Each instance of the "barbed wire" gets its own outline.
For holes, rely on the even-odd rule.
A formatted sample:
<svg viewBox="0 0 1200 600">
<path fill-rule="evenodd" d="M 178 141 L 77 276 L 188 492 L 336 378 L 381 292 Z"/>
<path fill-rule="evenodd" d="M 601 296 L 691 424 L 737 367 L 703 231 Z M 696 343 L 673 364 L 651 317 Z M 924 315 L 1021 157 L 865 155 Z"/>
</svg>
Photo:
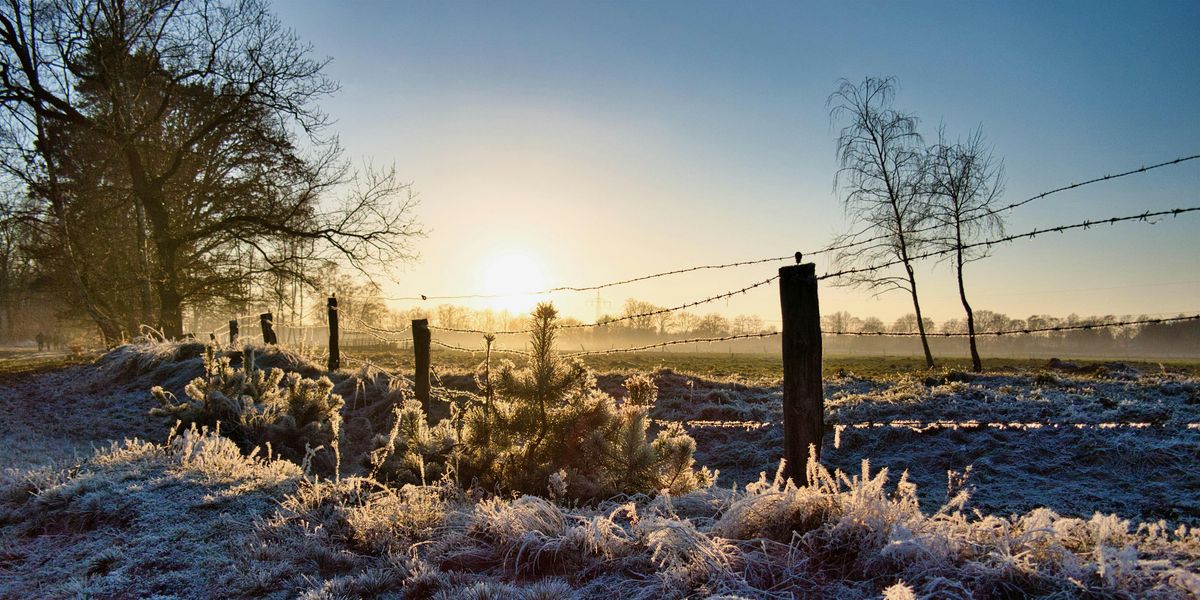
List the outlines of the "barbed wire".
<svg viewBox="0 0 1200 600">
<path fill-rule="evenodd" d="M 695 338 L 662 342 L 643 346 L 603 350 L 585 351 L 563 354 L 564 357 L 573 357 L 602 355 L 642 351 L 677 345 L 701 343 L 714 343 L 746 339 L 762 338 L 778 336 L 781 332 L 764 332 L 749 334 L 740 334 L 717 337 Z"/>
<path fill-rule="evenodd" d="M 952 253 L 977 247 L 987 247 L 1024 238 L 1032 239 L 1038 235 L 1055 232 L 1059 233 L 1074 229 L 1087 229 L 1093 226 L 1107 224 L 1111 225 L 1119 222 L 1139 220 L 1154 224 L 1147 219 L 1159 216 L 1170 216 L 1175 217 L 1182 214 L 1200 211 L 1200 206 L 1159 211 L 1149 211 L 1139 214 L 1093 221 L 1089 220 L 1074 224 L 1045 228 L 978 242 L 916 254 L 908 257 L 908 262 Z M 881 264 L 826 273 L 816 278 L 820 280 L 876 271 L 889 267 L 905 263 L 906 259 L 895 259 Z"/>
<path fill-rule="evenodd" d="M 477 348 L 473 349 L 445 343 L 435 339 L 431 339 L 431 343 L 447 349 L 469 353 L 473 354 L 486 352 L 487 348 Z M 527 357 L 531 357 L 532 353 L 523 351 L 497 348 L 491 348 L 492 353 L 502 353 L 513 354 Z"/>
<path fill-rule="evenodd" d="M 724 269 L 795 259 L 807 253 L 797 252 L 788 255 L 755 259 L 719 264 L 700 265 L 654 273 L 611 282 L 587 286 L 559 286 L 536 291 L 487 294 L 442 295 L 438 296 L 427 295 L 392 297 L 385 297 L 382 299 L 396 301 L 484 299 L 490 299 L 520 296 L 533 296 L 546 295 L 558 292 L 579 292 L 594 291 L 662 277 L 698 271 Z M 830 249 L 822 249 L 806 254 L 818 254 L 830 251 Z"/>
<path fill-rule="evenodd" d="M 1046 421 L 982 421 L 974 420 L 958 422 L 952 421 L 932 421 L 896 420 L 896 421 L 842 423 L 828 423 L 826 429 L 839 433 L 851 430 L 888 429 L 906 429 L 918 433 L 934 432 L 943 430 L 974 429 L 1019 430 L 1075 430 L 1112 429 L 1163 430 L 1169 429 L 1200 430 L 1200 423 L 1187 423 L 1180 427 L 1165 423 L 1139 422 L 1072 422 L 1058 423 Z M 662 426 L 677 423 L 686 427 L 695 428 L 744 429 L 751 430 L 782 426 L 784 421 L 741 421 L 650 419 L 651 424 Z"/>
<path fill-rule="evenodd" d="M 661 277 L 705 270 L 722 269 L 795 259 L 799 262 L 802 256 L 811 256 L 855 247 L 891 238 L 891 233 L 865 239 L 830 245 L 814 251 L 796 253 L 783 256 L 746 260 L 721 264 L 701 265 L 676 269 L 589 286 L 559 286 L 531 292 L 495 294 L 472 294 L 433 296 L 425 295 L 401 297 L 385 297 L 384 300 L 407 301 L 478 299 L 488 299 L 517 296 L 534 296 L 562 292 L 580 292 L 593 291 Z M 970 222 L 1020 207 L 1044 197 L 1092 184 L 1120 178 L 1186 162 L 1200 158 L 1199 154 L 1180 157 L 1175 159 L 1118 173 L 1110 174 L 1052 189 L 1013 203 L 965 218 L 962 222 Z M 942 225 L 932 225 L 927 227 L 915 229 L 905 233 L 921 233 L 937 229 Z M 867 228 L 850 236 L 854 237 L 872 229 Z"/>
<path fill-rule="evenodd" d="M 644 312 L 602 319 L 593 323 L 573 323 L 559 326 L 558 329 L 579 329 L 599 327 L 630 320 L 646 318 L 683 310 L 704 304 L 732 297 L 771 283 L 780 277 L 776 275 L 767 279 L 750 284 L 742 288 L 732 290 L 698 300 L 667 308 L 660 308 Z M 529 334 L 535 331 L 534 327 L 514 330 L 485 330 L 470 328 L 458 328 L 430 325 L 429 329 L 459 333 L 467 333 L 483 335 L 508 335 Z"/>
<path fill-rule="evenodd" d="M 1056 326 L 1014 329 L 997 331 L 977 332 L 976 337 L 1015 335 L 1080 330 L 1089 330 L 1138 325 L 1167 323 L 1200 320 L 1200 314 L 1181 316 Z M 632 347 L 564 353 L 562 356 L 567 358 L 637 352 L 684 344 L 715 343 L 748 339 L 758 339 L 779 336 L 782 332 L 775 331 L 712 337 L 692 338 L 668 341 Z M 821 330 L 822 335 L 841 336 L 864 336 L 897 337 L 918 336 L 920 332 L 872 332 L 829 330 Z M 433 339 L 433 343 L 448 349 L 472 353 L 484 352 L 484 349 L 473 349 L 449 344 Z M 971 334 L 964 332 L 936 332 L 925 334 L 929 337 L 966 337 Z M 533 356 L 528 352 L 498 349 L 493 348 L 493 352 L 504 352 L 527 356 Z"/>
<path fill-rule="evenodd" d="M 381 327 L 370 324 L 361 318 L 348 315 L 346 315 L 346 320 L 356 322 L 362 326 L 373 331 L 380 333 L 400 334 L 405 333 L 411 330 L 411 325 L 405 325 L 398 329 Z"/>
<path fill-rule="evenodd" d="M 372 331 L 349 328 L 343 328 L 341 333 L 355 333 L 367 335 L 387 344 L 395 344 L 402 345 L 410 343 L 412 341 L 404 339 L 390 338 Z"/>
<path fill-rule="evenodd" d="M 1147 324 L 1156 324 L 1185 321 L 1200 320 L 1200 314 L 1182 316 L 1082 324 L 1013 329 L 997 331 L 976 332 L 975 337 L 1015 335 L 1080 330 L 1088 330 Z M 921 332 L 895 332 L 827 331 L 823 330 L 821 334 L 839 336 L 869 336 L 892 337 L 920 336 Z M 968 337 L 971 333 L 965 332 L 927 332 L 926 337 Z"/>
<path fill-rule="evenodd" d="M 1019 201 L 962 219 L 963 223 L 973 222 L 1005 211 L 1012 210 L 1050 195 L 1096 183 L 1107 181 L 1145 172 L 1164 167 L 1176 165 L 1196 159 L 1200 159 L 1200 155 L 1190 155 L 1168 161 L 1123 172 L 1103 176 L 1049 190 Z M 829 247 L 834 250 L 842 250 L 876 242 L 891 239 L 894 234 L 888 233 L 861 240 L 847 242 L 837 247 Z M 915 234 L 928 232 L 941 228 L 943 224 L 934 224 L 928 226 L 905 231 L 906 234 Z M 852 238 L 873 229 L 873 225 L 850 236 Z"/>
</svg>

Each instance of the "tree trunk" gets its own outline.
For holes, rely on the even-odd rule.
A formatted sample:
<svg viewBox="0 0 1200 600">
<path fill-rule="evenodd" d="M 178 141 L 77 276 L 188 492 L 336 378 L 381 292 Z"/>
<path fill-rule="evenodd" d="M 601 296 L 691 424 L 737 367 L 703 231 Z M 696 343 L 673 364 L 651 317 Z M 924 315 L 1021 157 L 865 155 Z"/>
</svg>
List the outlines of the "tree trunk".
<svg viewBox="0 0 1200 600">
<path fill-rule="evenodd" d="M 918 329 L 926 361 L 927 368 L 933 368 L 935 363 L 931 353 L 927 338 L 921 310 L 919 303 L 916 283 L 913 268 L 906 262 L 905 266 L 910 285 L 910 289 L 915 311 Z"/>
<path fill-rule="evenodd" d="M 962 244 L 960 237 L 958 246 L 957 259 L 957 276 L 960 299 L 966 313 L 969 344 L 972 362 L 972 370 L 977 373 L 982 372 L 981 360 L 977 348 L 974 319 L 972 309 L 968 302 L 965 291 L 963 272 Z"/>
<path fill-rule="evenodd" d="M 139 268 L 138 278 L 140 279 L 139 294 L 141 324 L 150 324 L 153 320 L 151 268 L 146 232 L 146 215 L 144 206 L 140 201 L 136 201 L 136 239 Z"/>
<path fill-rule="evenodd" d="M 159 256 L 159 261 L 162 271 L 158 278 L 157 288 L 160 308 L 159 321 L 162 334 L 168 339 L 181 339 L 183 334 L 183 301 L 184 297 L 179 288 L 179 282 L 176 264 L 177 245 L 169 241 L 163 241 L 156 244 Z"/>
<path fill-rule="evenodd" d="M 171 285 L 159 285 L 158 294 L 160 306 L 160 323 L 161 333 L 168 339 L 182 339 L 183 330 L 182 323 L 183 319 L 182 296 Z"/>
</svg>

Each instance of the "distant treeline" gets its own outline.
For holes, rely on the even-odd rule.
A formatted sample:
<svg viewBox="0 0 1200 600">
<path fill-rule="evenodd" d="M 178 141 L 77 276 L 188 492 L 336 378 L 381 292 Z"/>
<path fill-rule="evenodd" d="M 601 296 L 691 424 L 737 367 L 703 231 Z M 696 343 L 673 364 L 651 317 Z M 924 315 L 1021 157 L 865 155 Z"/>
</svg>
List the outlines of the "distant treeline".
<svg viewBox="0 0 1200 600">
<path fill-rule="evenodd" d="M 988 337 L 989 332 L 1077 326 L 1154 318 L 1146 315 L 1065 316 L 1035 315 L 1020 319 L 984 309 L 975 312 L 981 352 L 986 356 L 1021 357 L 1123 357 L 1200 358 L 1200 321 L 1193 321 Z M 778 331 L 778 325 L 755 315 L 726 316 L 714 313 L 700 315 L 683 311 L 654 313 L 662 308 L 642 300 L 628 299 L 619 313 L 601 316 L 601 321 L 616 320 L 602 326 L 564 329 L 558 333 L 563 351 L 609 349 L 670 341 Z M 412 319 L 426 318 L 435 327 L 489 331 L 523 330 L 529 326 L 527 315 L 446 304 L 429 309 L 388 310 L 378 301 L 349 298 L 344 303 L 343 344 L 355 345 L 386 344 L 403 346 L 412 336 L 404 330 Z M 922 349 L 917 337 L 825 335 L 825 354 L 890 355 L 921 355 Z M 860 318 L 842 310 L 822 317 L 822 329 L 828 332 L 863 333 L 911 333 L 917 330 L 912 313 L 888 323 L 876 317 Z M 766 338 L 712 343 L 681 344 L 661 351 L 758 353 L 779 351 L 778 339 Z M 434 331 L 436 340 L 468 348 L 483 348 L 483 334 Z M 931 338 L 930 343 L 940 356 L 967 356 L 966 338 Z M 951 319 L 938 323 L 926 318 L 926 330 L 931 333 L 961 333 L 966 329 L 961 319 Z M 498 348 L 521 349 L 526 345 L 527 335 L 499 335 Z M 375 336 L 361 331 L 363 324 L 396 331 Z M 323 344 L 324 328 L 304 336 L 312 343 Z M 587 324 L 575 318 L 563 318 L 561 325 Z"/>
</svg>

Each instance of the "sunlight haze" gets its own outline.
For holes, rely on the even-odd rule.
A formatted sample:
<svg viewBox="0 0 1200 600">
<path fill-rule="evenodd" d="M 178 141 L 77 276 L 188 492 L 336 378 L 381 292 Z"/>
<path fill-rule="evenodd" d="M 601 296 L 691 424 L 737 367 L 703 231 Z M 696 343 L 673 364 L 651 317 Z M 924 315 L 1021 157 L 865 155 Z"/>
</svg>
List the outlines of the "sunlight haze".
<svg viewBox="0 0 1200 600">
<path fill-rule="evenodd" d="M 953 137 L 979 125 L 1007 166 L 1006 204 L 1069 183 L 1195 153 L 1200 135 L 1200 48 L 1192 31 L 1200 16 L 1196 3 L 1155 3 L 1135 8 L 1115 3 L 757 3 L 749 11 L 728 3 L 336 3 L 301 1 L 278 4 L 281 19 L 332 60 L 328 71 L 344 88 L 327 104 L 348 149 L 394 165 L 422 197 L 421 218 L 432 229 L 415 264 L 400 266 L 384 286 L 385 296 L 488 294 L 490 285 L 475 267 L 492 248 L 515 248 L 538 259 L 544 284 L 582 286 L 686 266 L 777 256 L 819 248 L 848 227 L 834 184 L 836 133 L 824 103 L 839 79 L 891 73 L 898 78 L 897 108 L 918 114 L 927 141 L 941 122 Z M 1200 241 L 1187 215 L 1153 226 L 1128 222 L 1100 235 L 1080 230 L 995 249 L 993 257 L 969 267 L 966 276 L 984 308 L 1022 317 L 1032 314 L 1174 313 L 1200 307 Z M 1010 232 L 1195 204 L 1200 164 L 1195 162 L 1044 198 L 1008 215 Z M 782 262 L 650 281 L 602 291 L 602 301 L 616 312 L 627 297 L 669 306 L 744 286 L 773 275 Z M 912 310 L 903 294 L 882 295 L 822 286 L 822 309 L 893 319 Z M 929 315 L 938 321 L 961 316 L 950 268 L 927 261 L 917 268 Z M 778 320 L 777 289 L 769 286 L 706 308 L 728 315 L 747 312 Z M 593 318 L 595 295 L 563 293 L 551 297 L 568 315 Z"/>
</svg>

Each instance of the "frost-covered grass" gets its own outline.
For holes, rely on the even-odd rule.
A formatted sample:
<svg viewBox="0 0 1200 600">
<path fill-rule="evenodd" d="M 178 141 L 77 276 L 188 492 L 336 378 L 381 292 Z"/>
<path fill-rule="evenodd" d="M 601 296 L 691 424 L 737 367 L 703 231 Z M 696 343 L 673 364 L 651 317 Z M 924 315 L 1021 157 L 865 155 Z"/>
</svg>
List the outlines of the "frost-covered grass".
<svg viewBox="0 0 1200 600">
<path fill-rule="evenodd" d="M 276 510 L 277 503 L 296 487 L 301 470 L 289 461 L 246 458 L 230 440 L 208 433 L 186 429 L 159 445 L 130 439 L 98 451 L 79 465 L 4 473 L 0 488 L 0 597 L 29 598 L 94 597 L 203 597 L 213 595 L 236 565 L 238 545 L 253 532 L 254 519 Z"/>
<path fill-rule="evenodd" d="M 348 471 L 339 481 L 309 479 L 290 462 L 242 454 L 234 444 L 209 432 L 183 431 L 168 439 L 164 425 L 148 417 L 151 384 L 177 390 L 202 372 L 198 345 L 164 344 L 121 348 L 94 364 L 15 379 L 0 389 L 0 438 L 7 444 L 0 474 L 0 598 L 15 597 L 364 597 L 460 598 L 691 597 L 792 598 L 1196 597 L 1200 591 L 1200 427 L 1200 378 L 1175 371 L 1112 368 L 1088 373 L 1028 369 L 974 376 L 953 372 L 859 376 L 847 372 L 826 380 L 828 430 L 821 465 L 808 466 L 815 486 L 798 489 L 759 472 L 775 473 L 781 441 L 779 387 L 756 379 L 703 377 L 661 369 L 650 379 L 659 396 L 650 414 L 660 420 L 769 423 L 762 427 L 691 426 L 698 463 L 722 470 L 718 484 L 681 496 L 634 496 L 586 504 L 460 488 L 448 481 L 426 486 L 388 487 Z M 398 399 L 395 379 L 366 367 L 333 375 L 335 391 L 345 397 L 345 452 L 367 450 Z M 298 355 L 263 349 L 259 363 L 308 375 L 321 370 Z M 598 375 L 600 389 L 624 398 L 625 375 Z M 447 386 L 471 389 L 471 376 L 446 370 L 439 379 Z M 944 422 L 926 431 L 899 422 Z M 133 435 L 154 441 L 107 443 Z"/>
<path fill-rule="evenodd" d="M 132 441 L 111 445 L 73 469 L 29 471 L 0 484 L 0 597 L 28 597 L 525 598 L 771 598 L 816 597 L 860 598 L 891 597 L 1139 597 L 1186 598 L 1200 590 L 1200 530 L 1132 524 L 1115 516 L 1070 519 L 1043 508 L 1011 518 L 962 512 L 960 498 L 932 514 L 920 511 L 914 486 L 901 476 L 892 492 L 886 470 L 873 471 L 867 463 L 852 477 L 809 464 L 811 487 L 799 488 L 766 476 L 742 489 L 710 488 L 679 497 L 621 498 L 591 506 L 562 506 L 532 495 L 503 499 L 444 485 L 391 489 L 358 477 L 335 482 L 307 480 L 291 462 L 244 456 L 232 442 L 213 434 L 190 430 L 161 445 Z"/>
<path fill-rule="evenodd" d="M 1087 516 L 1097 511 L 1114 512 L 1129 518 L 1200 524 L 1200 398 L 1200 378 L 1157 368 L 1137 371 L 1112 368 L 1096 375 L 1032 370 L 974 376 L 952 371 L 934 375 L 905 373 L 869 378 L 849 374 L 825 380 L 827 429 L 821 454 L 827 465 L 853 470 L 864 457 L 895 472 L 906 471 L 922 490 L 921 505 L 931 511 L 947 500 L 948 472 L 972 470 L 966 484 L 975 488 L 970 506 L 991 513 L 1021 513 L 1044 506 L 1072 516 Z M 697 439 L 697 461 L 721 471 L 723 484 L 746 483 L 777 462 L 784 435 L 780 426 L 782 398 L 779 388 L 703 379 L 661 370 L 656 376 L 660 396 L 653 417 L 694 423 L 687 430 Z M 714 427 L 712 422 L 735 425 L 744 420 L 747 426 Z"/>
</svg>

